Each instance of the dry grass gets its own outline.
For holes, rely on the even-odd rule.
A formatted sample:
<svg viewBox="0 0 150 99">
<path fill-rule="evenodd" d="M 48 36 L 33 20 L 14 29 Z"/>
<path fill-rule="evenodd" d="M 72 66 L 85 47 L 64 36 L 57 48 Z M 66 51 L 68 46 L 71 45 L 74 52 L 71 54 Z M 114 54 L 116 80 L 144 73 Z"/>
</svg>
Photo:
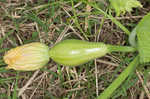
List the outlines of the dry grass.
<svg viewBox="0 0 150 99">
<path fill-rule="evenodd" d="M 120 29 L 113 23 L 102 15 L 95 9 L 83 3 L 78 1 L 74 1 L 74 5 L 72 5 L 71 0 L 51 0 L 48 4 L 48 0 L 0 0 L 0 66 L 1 64 L 0 73 L 0 99 L 16 99 L 19 95 L 19 99 L 93 99 L 107 87 L 118 75 L 132 59 L 131 56 L 134 54 L 129 54 L 117 53 L 109 54 L 102 58 L 97 59 L 89 62 L 80 67 L 74 67 L 72 68 L 61 66 L 52 61 L 40 70 L 33 72 L 17 72 L 13 70 L 5 70 L 5 65 L 2 59 L 4 54 L 8 49 L 24 44 L 36 41 L 43 42 L 51 47 L 62 40 L 72 38 L 93 41 L 104 42 L 108 44 L 121 45 L 128 45 L 128 38 L 121 29 Z M 146 81 L 147 85 L 145 86 L 143 83 L 143 79 L 138 72 L 138 76 L 135 74 L 131 75 L 128 79 L 116 92 L 113 96 L 117 96 L 118 95 L 117 99 L 145 99 L 149 97 L 145 95 L 144 89 L 146 86 L 146 90 L 150 90 L 149 80 Z M 137 23 L 150 9 L 150 3 L 141 0 L 145 8 L 138 9 L 134 9 L 133 13 L 127 13 L 125 16 L 117 17 L 116 18 L 131 31 L 135 27 Z M 102 5 L 101 9 L 105 10 L 109 4 L 105 0 L 97 1 L 99 5 Z M 137 77 L 141 77 L 139 81 Z"/>
</svg>

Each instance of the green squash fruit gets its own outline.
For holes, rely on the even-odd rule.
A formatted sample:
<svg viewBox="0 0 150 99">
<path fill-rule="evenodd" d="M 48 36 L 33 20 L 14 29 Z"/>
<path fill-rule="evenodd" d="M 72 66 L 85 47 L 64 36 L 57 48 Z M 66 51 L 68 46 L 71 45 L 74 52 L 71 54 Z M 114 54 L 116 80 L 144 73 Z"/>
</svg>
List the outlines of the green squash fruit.
<svg viewBox="0 0 150 99">
<path fill-rule="evenodd" d="M 52 59 L 56 62 L 63 65 L 72 66 L 76 66 L 82 64 L 99 57 L 104 56 L 107 52 L 108 54 L 108 49 L 106 45 L 103 43 L 90 42 L 79 40 L 71 39 L 69 40 L 65 40 L 57 44 L 51 49 L 50 48 L 49 54 Z"/>
<path fill-rule="evenodd" d="M 136 49 L 132 47 L 124 46 L 119 46 L 106 44 L 99 42 L 91 42 L 79 40 L 71 39 L 69 40 L 65 40 L 57 44 L 52 48 L 51 48 L 49 52 L 50 58 L 51 58 L 56 62 L 63 65 L 70 66 L 75 66 L 80 65 L 96 58 L 101 57 L 108 53 L 115 52 L 132 52 L 136 51 Z"/>
</svg>

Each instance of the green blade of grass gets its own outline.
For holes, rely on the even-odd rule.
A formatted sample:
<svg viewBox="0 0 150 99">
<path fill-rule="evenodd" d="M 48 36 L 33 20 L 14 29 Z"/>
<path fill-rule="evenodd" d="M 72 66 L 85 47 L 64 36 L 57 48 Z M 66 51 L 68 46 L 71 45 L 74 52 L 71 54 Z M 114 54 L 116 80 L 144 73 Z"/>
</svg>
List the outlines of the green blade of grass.
<svg viewBox="0 0 150 99">
<path fill-rule="evenodd" d="M 14 30 L 12 30 L 8 32 L 5 36 L 6 37 L 1 38 L 0 41 L 0 46 L 6 38 L 10 35 L 12 35 L 10 34 L 14 32 Z M 2 50 L 2 49 L 1 48 L 1 50 Z"/>
<path fill-rule="evenodd" d="M 78 28 L 86 39 L 88 40 L 88 37 L 87 36 L 82 29 L 78 21 L 77 15 L 74 7 L 74 2 L 75 1 L 71 0 L 73 11 L 74 17 L 73 18 L 75 21 L 75 23 Z"/>
<path fill-rule="evenodd" d="M 15 87 L 13 93 L 13 99 L 18 99 L 17 96 L 18 83 L 19 76 L 19 72 L 17 72 L 16 79 Z"/>
<path fill-rule="evenodd" d="M 0 84 L 8 82 L 12 82 L 10 81 L 16 78 L 17 77 L 10 77 L 8 78 L 1 78 L 0 80 Z"/>
<path fill-rule="evenodd" d="M 108 14 L 104 11 L 99 8 L 95 3 L 91 2 L 87 2 L 86 0 L 82 0 L 82 2 L 88 4 L 99 11 L 105 16 L 112 20 L 112 22 L 113 22 L 119 27 L 128 35 L 130 34 L 130 31 L 123 25 L 112 16 Z"/>
<path fill-rule="evenodd" d="M 25 14 L 26 18 L 31 20 L 35 22 L 40 26 L 42 27 L 43 31 L 45 31 L 47 34 L 48 30 L 49 32 L 48 25 L 44 22 L 34 13 L 29 13 L 31 14 Z"/>
<path fill-rule="evenodd" d="M 137 56 L 128 66 L 118 77 L 117 79 L 113 81 L 113 82 L 108 88 L 104 90 L 104 92 L 100 94 L 101 95 L 96 98 L 98 99 L 108 99 L 111 95 L 122 83 L 129 75 L 129 74 L 133 72 L 139 63 L 139 56 Z"/>
<path fill-rule="evenodd" d="M 0 53 L 2 53 L 10 49 L 8 48 L 2 48 L 4 49 L 0 49 Z"/>
</svg>

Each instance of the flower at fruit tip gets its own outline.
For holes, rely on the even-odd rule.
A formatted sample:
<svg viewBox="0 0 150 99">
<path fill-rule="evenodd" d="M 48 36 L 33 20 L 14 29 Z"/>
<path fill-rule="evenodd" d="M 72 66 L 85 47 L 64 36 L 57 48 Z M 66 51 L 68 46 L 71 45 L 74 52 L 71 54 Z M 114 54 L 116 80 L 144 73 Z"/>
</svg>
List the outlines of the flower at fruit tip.
<svg viewBox="0 0 150 99">
<path fill-rule="evenodd" d="M 139 1 L 135 0 L 110 0 L 111 7 L 114 9 L 115 9 L 115 11 L 118 17 L 121 13 L 124 14 L 125 14 L 126 11 L 129 12 L 133 11 L 132 10 L 132 8 L 141 7 L 142 7 L 141 3 Z"/>
<path fill-rule="evenodd" d="M 6 64 L 8 64 L 8 65 L 7 69 L 11 69 L 25 71 L 31 71 L 36 70 L 40 68 L 41 68 L 48 63 L 49 59 L 49 50 L 48 46 L 47 46 L 44 44 L 37 42 L 34 43 L 26 44 L 12 49 L 7 52 L 4 56 L 3 58 Z"/>
</svg>

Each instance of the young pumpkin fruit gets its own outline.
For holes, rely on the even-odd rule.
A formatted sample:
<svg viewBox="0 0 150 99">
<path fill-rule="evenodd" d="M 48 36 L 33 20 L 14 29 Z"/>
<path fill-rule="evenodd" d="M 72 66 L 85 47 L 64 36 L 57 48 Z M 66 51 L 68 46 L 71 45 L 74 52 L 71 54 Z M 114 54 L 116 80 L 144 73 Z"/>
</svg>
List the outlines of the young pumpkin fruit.
<svg viewBox="0 0 150 99">
<path fill-rule="evenodd" d="M 121 46 L 106 45 L 106 44 L 99 42 L 91 42 L 79 40 L 71 39 L 69 40 L 65 40 L 57 44 L 52 48 L 51 48 L 49 52 L 50 58 L 51 58 L 56 62 L 63 65 L 70 66 L 75 66 L 80 65 L 96 58 L 101 57 L 113 51 L 121 51 L 126 52 L 135 51 L 135 49 L 131 47 Z"/>
<path fill-rule="evenodd" d="M 104 56 L 108 51 L 108 50 L 105 44 L 101 43 L 89 42 L 80 40 L 76 40 L 72 39 L 73 40 L 65 40 L 59 43 L 51 49 L 50 48 L 49 54 L 52 59 L 58 63 L 61 64 L 69 66 L 74 66 L 82 64 L 89 61 L 89 60 L 94 59 L 98 57 Z"/>
</svg>

